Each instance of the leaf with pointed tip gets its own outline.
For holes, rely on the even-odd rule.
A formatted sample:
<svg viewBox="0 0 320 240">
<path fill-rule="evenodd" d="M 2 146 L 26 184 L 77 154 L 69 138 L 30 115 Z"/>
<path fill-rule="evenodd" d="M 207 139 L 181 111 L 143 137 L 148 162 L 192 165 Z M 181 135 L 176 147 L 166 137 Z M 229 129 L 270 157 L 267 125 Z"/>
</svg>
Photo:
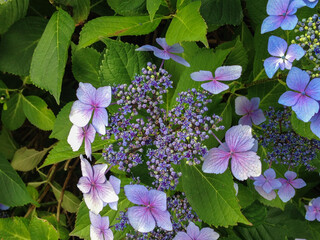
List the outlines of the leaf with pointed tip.
<svg viewBox="0 0 320 240">
<path fill-rule="evenodd" d="M 61 205 L 66 211 L 73 213 L 77 212 L 79 206 L 81 202 L 75 195 L 68 191 L 65 191 L 63 197 L 63 199 Z M 52 190 L 57 200 L 58 202 L 59 200 L 61 195 L 61 191 L 62 189 L 60 185 L 58 183 L 54 182 L 53 183 L 49 185 L 52 187 Z"/>
<path fill-rule="evenodd" d="M 26 117 L 23 111 L 23 95 L 19 93 L 14 95 L 13 96 L 13 97 L 8 100 L 7 103 L 7 110 L 3 110 L 2 113 L 1 119 L 4 125 L 10 130 L 15 130 L 20 127 L 24 122 L 26 118 Z"/>
<path fill-rule="evenodd" d="M 29 228 L 31 239 L 32 240 L 58 240 L 59 236 L 58 232 L 57 231 L 47 220 L 41 219 L 35 216 L 31 219 L 29 226 Z"/>
<path fill-rule="evenodd" d="M 151 21 L 153 21 L 153 19 L 155 15 L 155 14 L 159 8 L 161 4 L 162 1 L 160 0 L 147 0 L 147 8 L 150 18 Z"/>
<path fill-rule="evenodd" d="M 58 114 L 56 119 L 54 123 L 53 129 L 51 135 L 48 137 L 53 138 L 55 138 L 59 140 L 63 140 L 67 139 L 69 132 L 72 126 L 72 124 L 69 119 L 69 116 L 73 102 L 69 102 L 62 108 Z"/>
<path fill-rule="evenodd" d="M 0 237 L 1 239 L 10 240 L 30 240 L 31 238 L 30 233 L 28 229 L 30 220 L 26 218 L 18 217 L 15 217 L 11 218 L 0 218 Z"/>
</svg>

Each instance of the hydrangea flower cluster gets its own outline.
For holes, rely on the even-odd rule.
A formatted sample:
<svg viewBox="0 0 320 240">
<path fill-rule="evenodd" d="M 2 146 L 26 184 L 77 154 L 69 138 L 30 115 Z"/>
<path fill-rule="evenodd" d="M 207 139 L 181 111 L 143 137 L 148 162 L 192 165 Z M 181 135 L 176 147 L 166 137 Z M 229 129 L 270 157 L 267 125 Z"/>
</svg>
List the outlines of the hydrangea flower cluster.
<svg viewBox="0 0 320 240">
<path fill-rule="evenodd" d="M 206 116 L 208 109 L 206 105 L 211 102 L 206 93 L 198 91 L 194 89 L 179 94 L 176 100 L 177 104 L 170 110 L 164 109 L 164 98 L 172 84 L 169 74 L 163 69 L 157 70 L 156 66 L 149 63 L 147 68 L 142 69 L 142 76 L 136 76 L 130 85 L 123 84 L 112 88 L 113 97 L 120 106 L 117 112 L 110 117 L 110 128 L 107 129 L 105 140 L 114 137 L 117 142 L 108 146 L 103 154 L 107 162 L 113 165 L 119 165 L 119 169 L 130 172 L 132 167 L 145 162 L 150 172 L 150 176 L 155 178 L 153 185 L 160 190 L 169 189 L 174 189 L 178 183 L 179 173 L 174 170 L 172 164 L 180 164 L 181 160 L 186 159 L 189 164 L 200 164 L 200 158 L 207 153 L 207 148 L 202 142 L 209 138 L 209 134 L 214 130 L 224 129 L 222 126 L 218 127 L 217 125 L 222 119 L 218 116 Z M 138 113 L 145 117 L 137 117 Z"/>
<path fill-rule="evenodd" d="M 271 106 L 266 113 L 267 121 L 261 125 L 263 133 L 257 137 L 258 141 L 264 148 L 268 149 L 266 157 L 263 160 L 270 164 L 274 162 L 275 163 L 284 164 L 293 167 L 303 165 L 309 170 L 313 170 L 315 168 L 311 165 L 311 161 L 316 158 L 316 151 L 320 151 L 320 141 L 314 140 L 310 140 L 299 135 L 295 133 L 292 129 L 290 118 L 291 116 L 291 112 L 289 108 L 285 108 L 282 110 L 275 111 Z"/>
</svg>

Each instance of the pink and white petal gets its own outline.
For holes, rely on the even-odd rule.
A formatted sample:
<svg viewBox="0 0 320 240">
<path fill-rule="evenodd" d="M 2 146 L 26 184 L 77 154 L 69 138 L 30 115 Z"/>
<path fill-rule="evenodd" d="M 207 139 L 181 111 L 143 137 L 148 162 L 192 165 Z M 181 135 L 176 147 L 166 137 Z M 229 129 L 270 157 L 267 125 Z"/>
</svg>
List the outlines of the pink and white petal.
<svg viewBox="0 0 320 240">
<path fill-rule="evenodd" d="M 270 57 L 266 59 L 265 58 L 264 64 L 264 68 L 266 73 L 269 78 L 272 78 L 279 68 L 282 61 L 282 59 L 277 57 Z"/>
<path fill-rule="evenodd" d="M 90 226 L 90 239 L 93 240 L 105 240 L 103 236 L 103 234 L 102 234 L 100 229 L 95 227 L 91 225 Z"/>
<path fill-rule="evenodd" d="M 309 122 L 312 117 L 319 111 L 319 103 L 315 100 L 311 98 L 304 95 L 301 95 L 301 96 L 298 101 L 292 108 L 293 112 L 294 110 L 296 114 L 299 119 L 305 122 Z"/>
<path fill-rule="evenodd" d="M 93 126 L 91 125 L 93 124 L 89 124 L 89 128 L 87 125 L 84 129 L 85 133 L 85 138 L 89 140 L 92 143 L 94 141 L 96 132 Z"/>
<path fill-rule="evenodd" d="M 238 124 L 246 125 L 251 126 L 252 126 L 252 121 L 250 115 L 246 115 L 242 117 L 241 117 L 238 122 Z"/>
<path fill-rule="evenodd" d="M 295 15 L 286 15 L 284 18 L 284 19 L 281 24 L 281 26 L 280 24 L 282 30 L 293 30 L 297 24 L 298 22 L 298 17 Z"/>
<path fill-rule="evenodd" d="M 290 70 L 286 80 L 286 82 L 289 88 L 296 91 L 300 92 L 304 92 L 309 82 L 310 78 L 307 72 L 300 69 L 296 67 L 292 67 L 292 69 Z"/>
<path fill-rule="evenodd" d="M 296 179 L 290 182 L 291 184 L 295 189 L 299 189 L 305 187 L 306 185 L 305 181 L 303 179 L 299 178 L 300 179 Z"/>
<path fill-rule="evenodd" d="M 99 134 L 104 135 L 106 134 L 106 126 L 108 126 L 108 114 L 106 110 L 107 109 L 101 108 L 96 108 L 94 112 L 92 120 L 92 124 L 95 129 Z"/>
<path fill-rule="evenodd" d="M 165 38 L 156 38 L 156 41 L 163 49 L 168 51 L 168 50 L 170 47 L 167 43 Z"/>
<path fill-rule="evenodd" d="M 154 53 L 155 56 L 161 59 L 166 60 L 170 59 L 170 57 L 169 53 L 163 50 L 157 49 L 155 49 L 153 53 Z"/>
<path fill-rule="evenodd" d="M 310 128 L 311 130 L 316 136 L 320 138 L 320 112 L 319 112 L 311 118 L 310 123 L 311 121 Z"/>
<path fill-rule="evenodd" d="M 202 171 L 206 173 L 212 173 L 219 174 L 225 172 L 228 166 L 229 161 L 230 157 L 230 153 L 218 148 L 214 148 L 210 150 L 209 151 L 204 157 L 204 162 L 202 166 Z"/>
<path fill-rule="evenodd" d="M 241 181 L 245 180 L 250 177 L 257 177 L 261 175 L 261 163 L 260 158 L 255 152 L 249 151 L 247 152 L 239 152 L 235 153 L 232 155 L 231 164 L 231 170 L 235 178 L 236 178 Z"/>
<path fill-rule="evenodd" d="M 285 60 L 284 62 L 281 58 L 279 65 L 280 69 L 283 71 L 285 68 Z"/>
<path fill-rule="evenodd" d="M 289 184 L 285 184 L 278 190 L 278 194 L 280 198 L 283 202 L 287 202 L 292 198 L 294 197 L 295 193 L 295 191 L 293 187 Z"/>
<path fill-rule="evenodd" d="M 195 81 L 202 81 L 213 80 L 213 77 L 212 72 L 208 71 L 199 70 L 201 71 L 197 72 L 194 72 L 190 74 L 190 77 Z"/>
<path fill-rule="evenodd" d="M 104 240 L 113 240 L 114 239 L 113 232 L 112 233 L 111 229 L 107 229 L 105 230 L 103 236 L 104 234 Z"/>
<path fill-rule="evenodd" d="M 152 231 L 155 227 L 155 220 L 151 213 L 149 209 L 145 207 L 133 206 L 135 207 L 130 207 L 127 212 L 128 216 L 129 222 L 134 229 L 140 232 L 148 232 Z"/>
<path fill-rule="evenodd" d="M 218 67 L 215 72 L 215 79 L 217 80 L 224 81 L 228 81 L 235 80 L 241 77 L 242 67 L 239 65 L 235 65 L 231 66 L 226 66 Z"/>
<path fill-rule="evenodd" d="M 71 128 L 68 136 L 67 141 L 71 147 L 73 151 L 78 151 L 80 148 L 82 144 L 84 136 L 84 133 L 82 128 L 75 125 L 74 124 Z"/>
<path fill-rule="evenodd" d="M 281 95 L 278 101 L 278 103 L 286 106 L 294 106 L 298 101 L 301 95 L 302 94 L 295 92 L 291 91 L 287 91 Z"/>
<path fill-rule="evenodd" d="M 101 184 L 96 184 L 96 188 L 99 196 L 102 201 L 106 203 L 115 202 L 119 200 L 119 198 L 116 193 L 115 193 L 113 188 L 109 181 L 105 182 L 107 183 Z"/>
<path fill-rule="evenodd" d="M 162 211 L 159 209 L 155 208 L 151 208 L 151 212 L 153 217 L 155 218 L 157 226 L 167 231 L 172 231 L 173 228 L 172 225 L 170 217 L 171 217 L 169 212 L 167 211 Z"/>
<path fill-rule="evenodd" d="M 253 107 L 251 102 L 244 96 L 238 96 L 235 100 L 235 111 L 237 115 L 244 115 L 248 114 Z"/>
<path fill-rule="evenodd" d="M 83 196 L 85 202 L 87 206 L 93 213 L 98 214 L 103 208 L 103 202 L 100 198 L 96 189 L 94 188 L 93 187 L 89 193 L 84 193 Z"/>
<path fill-rule="evenodd" d="M 109 106 L 111 102 L 112 96 L 111 87 L 109 86 L 104 86 L 106 87 L 101 87 L 97 89 L 95 97 L 95 106 L 101 108 L 105 108 Z"/>
<path fill-rule="evenodd" d="M 143 45 L 145 46 L 141 46 L 140 48 L 135 49 L 135 51 L 156 51 L 154 50 L 159 49 L 155 47 L 150 45 Z"/>
<path fill-rule="evenodd" d="M 183 65 L 187 67 L 190 67 L 190 64 L 183 58 L 179 56 L 172 54 L 169 53 L 170 58 L 174 61 Z"/>
<path fill-rule="evenodd" d="M 250 101 L 252 105 L 252 110 L 256 110 L 259 109 L 260 99 L 259 97 L 255 97 L 250 100 Z"/>
<path fill-rule="evenodd" d="M 73 103 L 69 117 L 70 121 L 75 125 L 79 127 L 83 127 L 87 125 L 91 118 L 93 107 L 90 105 L 84 104 L 78 100 Z"/>
<path fill-rule="evenodd" d="M 135 204 L 142 205 L 148 205 L 149 203 L 149 194 L 147 189 L 145 186 L 139 185 L 135 184 L 137 185 L 126 185 L 124 186 L 124 190 L 125 194 L 129 201 L 130 201 Z"/>
<path fill-rule="evenodd" d="M 91 160 L 92 149 L 91 148 L 91 141 L 90 143 L 89 139 L 85 138 L 85 153 L 87 157 L 87 158 Z"/>
<path fill-rule="evenodd" d="M 213 230 L 214 229 L 208 228 L 204 228 L 202 229 L 201 229 L 200 233 L 197 239 L 198 240 L 216 240 L 218 239 L 220 235 Z"/>
<path fill-rule="evenodd" d="M 250 150 L 253 147 L 254 143 L 254 139 L 252 136 L 252 129 L 250 126 L 246 125 L 238 125 L 232 127 L 226 132 L 225 137 L 226 142 L 230 150 L 234 152 L 242 152 Z"/>
<path fill-rule="evenodd" d="M 267 11 L 268 15 L 281 15 L 287 11 L 289 4 L 290 1 L 288 0 L 269 0 L 267 6 Z"/>
<path fill-rule="evenodd" d="M 258 125 L 265 121 L 266 119 L 262 110 L 261 109 L 257 109 L 259 110 L 254 111 L 251 115 L 252 122 L 256 125 Z"/>
<path fill-rule="evenodd" d="M 91 183 L 87 177 L 81 177 L 79 180 L 78 184 L 77 185 L 77 186 L 80 190 L 82 193 L 89 193 L 89 190 L 90 192 L 92 186 Z"/>
<path fill-rule="evenodd" d="M 95 88 L 89 83 L 84 83 L 80 82 L 79 84 L 79 88 L 77 90 L 76 94 L 79 100 L 83 103 L 88 105 L 92 105 L 94 103 L 95 99 L 96 92 L 96 88 Z"/>
<path fill-rule="evenodd" d="M 93 225 L 96 228 L 100 228 L 101 224 L 102 218 L 99 214 L 96 214 L 90 211 L 89 212 L 89 216 L 92 227 Z M 108 225 L 109 227 L 109 224 Z"/>
<path fill-rule="evenodd" d="M 114 210 L 117 211 L 117 209 L 118 201 L 114 202 L 109 203 L 109 207 Z"/>
<path fill-rule="evenodd" d="M 178 232 L 177 235 L 172 239 L 175 240 L 194 240 L 188 236 L 185 232 L 180 232 L 182 231 Z"/>
<path fill-rule="evenodd" d="M 286 41 L 283 39 L 279 37 L 275 36 L 270 36 L 268 42 L 268 52 L 273 56 L 278 57 L 282 57 L 284 56 L 286 51 L 287 51 L 288 46 Z"/>
<path fill-rule="evenodd" d="M 256 191 L 264 198 L 270 201 L 276 198 L 276 194 L 275 191 L 272 191 L 268 194 L 264 191 L 262 187 L 258 186 L 255 186 Z"/>
<path fill-rule="evenodd" d="M 149 202 L 151 207 L 156 208 L 162 211 L 166 211 L 167 210 L 167 206 L 166 201 L 167 203 L 167 198 L 166 193 L 162 192 L 163 191 L 153 190 L 149 190 Z"/>
<path fill-rule="evenodd" d="M 230 88 L 229 87 L 227 84 L 221 83 L 216 80 L 213 80 L 213 81 L 206 83 L 202 84 L 201 87 L 206 90 L 213 94 L 218 94 Z"/>
<path fill-rule="evenodd" d="M 194 224 L 193 222 L 189 222 L 189 225 L 187 227 L 187 234 L 193 239 L 198 239 L 199 234 L 200 232 L 199 227 Z"/>
<path fill-rule="evenodd" d="M 297 44 L 291 44 L 289 47 L 285 58 L 289 61 L 292 62 L 295 60 L 300 60 L 305 54 L 305 52 L 302 47 Z"/>
<path fill-rule="evenodd" d="M 280 27 L 281 24 L 284 18 L 284 16 L 279 16 L 271 15 L 264 19 L 264 20 L 261 27 L 261 34 L 272 31 Z"/>
<path fill-rule="evenodd" d="M 284 63 L 284 68 L 290 70 L 292 67 L 292 62 L 291 62 L 287 60 L 285 60 Z M 283 68 L 282 70 L 284 70 Z"/>
<path fill-rule="evenodd" d="M 81 154 L 80 156 L 81 164 L 82 176 L 87 177 L 89 178 L 87 179 L 93 179 L 93 170 L 91 165 Z"/>
<path fill-rule="evenodd" d="M 311 80 L 307 87 L 305 91 L 306 95 L 307 95 L 312 98 L 319 101 L 320 99 L 320 78 L 316 78 L 312 80 Z"/>
<path fill-rule="evenodd" d="M 183 53 L 184 51 L 183 47 L 179 44 L 177 43 L 171 46 L 170 47 L 169 45 L 168 52 L 173 53 Z"/>
<path fill-rule="evenodd" d="M 106 182 L 106 176 L 105 176 L 107 168 L 108 168 L 108 165 L 106 164 L 97 164 L 93 166 L 93 178 L 94 182 L 98 183 L 102 183 Z"/>
<path fill-rule="evenodd" d="M 120 192 L 120 190 L 121 180 L 112 175 L 111 175 L 109 179 L 109 181 L 113 187 L 116 194 L 119 194 Z"/>
</svg>

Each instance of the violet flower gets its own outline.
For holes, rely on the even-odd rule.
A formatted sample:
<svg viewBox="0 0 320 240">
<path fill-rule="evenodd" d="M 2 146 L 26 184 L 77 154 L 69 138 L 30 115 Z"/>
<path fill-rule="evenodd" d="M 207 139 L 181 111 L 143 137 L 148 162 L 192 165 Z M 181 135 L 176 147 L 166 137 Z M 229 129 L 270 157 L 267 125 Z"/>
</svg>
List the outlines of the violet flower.
<svg viewBox="0 0 320 240">
<path fill-rule="evenodd" d="M 77 185 L 83 194 L 85 203 L 89 209 L 97 215 L 103 208 L 103 203 L 110 203 L 118 201 L 119 199 L 112 186 L 110 182 L 106 180 L 105 173 L 107 169 L 107 164 L 97 164 L 92 167 L 88 161 L 80 154 L 82 175 Z"/>
<path fill-rule="evenodd" d="M 289 201 L 290 199 L 294 197 L 295 193 L 295 189 L 299 189 L 305 187 L 306 185 L 306 183 L 301 178 L 295 179 L 297 176 L 297 174 L 296 173 L 291 171 L 287 171 L 284 176 L 286 177 L 286 179 L 282 178 L 279 178 L 279 182 L 280 181 L 282 185 L 279 190 L 278 193 L 279 196 L 282 201 L 285 202 Z"/>
<path fill-rule="evenodd" d="M 298 21 L 298 19 L 296 15 L 294 15 L 296 12 L 298 8 L 305 6 L 300 0 L 269 0 L 267 4 L 267 14 L 270 15 L 266 18 L 264 20 L 261 27 L 261 34 L 272 31 L 280 27 L 284 30 L 293 30 L 296 25 Z"/>
<path fill-rule="evenodd" d="M 91 148 L 91 144 L 94 140 L 96 132 L 94 128 L 94 127 L 90 124 L 84 127 L 79 127 L 75 125 L 72 126 L 69 133 L 67 140 L 67 141 L 70 145 L 73 151 L 78 151 L 80 148 L 84 138 L 85 148 L 85 153 L 88 158 L 91 159 L 91 155 L 92 151 Z"/>
<path fill-rule="evenodd" d="M 228 166 L 229 160 L 231 157 L 231 170 L 235 178 L 239 180 L 245 180 L 249 177 L 257 177 L 261 175 L 261 164 L 260 157 L 256 153 L 255 139 L 252 136 L 251 127 L 246 125 L 239 125 L 231 127 L 226 133 L 225 138 L 226 142 L 221 144 L 218 148 L 212 148 L 204 157 L 204 162 L 202 168 L 203 172 L 208 173 L 212 173 L 219 174 L 225 172 Z"/>
<path fill-rule="evenodd" d="M 261 175 L 258 177 L 254 177 L 253 180 L 255 181 L 254 184 L 255 188 L 260 195 L 265 198 L 269 200 L 271 200 L 275 198 L 276 196 L 275 189 L 279 189 L 282 185 L 280 181 L 278 179 L 274 179 L 276 178 L 276 174 L 274 170 L 271 168 L 265 171 L 263 175 Z"/>
<path fill-rule="evenodd" d="M 309 206 L 307 206 L 307 210 L 306 214 L 305 219 L 309 221 L 314 221 L 316 218 L 320 223 L 320 197 L 317 198 L 313 199 L 312 199 L 309 204 Z"/>
<path fill-rule="evenodd" d="M 249 101 L 247 97 L 242 96 L 240 96 L 235 99 L 235 111 L 237 115 L 245 115 L 239 119 L 239 124 L 252 126 L 252 122 L 256 125 L 258 125 L 266 120 L 266 119 L 261 109 L 259 109 L 260 98 L 257 97 L 253 98 Z"/>
<path fill-rule="evenodd" d="M 100 134 L 104 135 L 106 132 L 105 126 L 109 125 L 108 124 L 108 114 L 105 108 L 109 106 L 111 102 L 111 86 L 101 87 L 97 89 L 93 87 L 90 83 L 82 83 L 80 82 L 77 90 L 77 94 L 78 100 L 73 103 L 69 117 L 70 121 L 75 125 L 79 127 L 83 127 L 87 125 L 92 117 L 92 124 L 96 131 Z M 93 111 L 93 117 L 91 116 Z"/>
<path fill-rule="evenodd" d="M 165 60 L 171 59 L 179 63 L 188 67 L 190 67 L 190 64 L 185 60 L 183 58 L 171 53 L 180 53 L 184 52 L 184 49 L 178 43 L 171 46 L 168 45 L 165 39 L 166 38 L 156 38 L 156 42 L 164 49 L 162 50 L 161 50 L 156 47 L 149 45 L 145 45 L 141 47 L 136 49 L 136 51 L 153 51 L 154 55 L 159 58 Z"/>
<path fill-rule="evenodd" d="M 172 231 L 172 225 L 169 212 L 167 210 L 167 198 L 165 193 L 161 191 L 155 190 L 148 190 L 145 186 L 139 185 L 126 185 L 124 187 L 125 195 L 127 196 L 128 200 L 135 204 L 141 205 L 143 206 L 136 206 L 128 208 L 128 216 L 129 222 L 134 229 L 140 232 L 149 232 L 153 230 L 156 225 L 168 231 Z"/>
<path fill-rule="evenodd" d="M 213 229 L 209 228 L 204 228 L 199 231 L 199 227 L 197 226 L 192 222 L 190 222 L 187 228 L 187 233 L 179 231 L 175 237 L 174 236 L 173 240 L 215 240 L 219 238 L 219 234 L 214 231 Z"/>
<path fill-rule="evenodd" d="M 195 81 L 211 81 L 201 85 L 202 87 L 203 88 L 213 94 L 218 94 L 223 91 L 227 90 L 229 87 L 228 85 L 220 82 L 218 81 L 229 81 L 234 80 L 240 78 L 242 70 L 242 67 L 238 65 L 233 65 L 235 66 L 226 66 L 218 67 L 215 72 L 215 77 L 213 77 L 212 72 L 208 71 L 202 71 L 191 73 L 191 78 Z"/>
<path fill-rule="evenodd" d="M 10 207 L 0 203 L 0 210 L 3 210 L 4 211 L 9 209 Z"/>
<path fill-rule="evenodd" d="M 313 116 L 310 120 L 311 123 L 310 126 L 311 131 L 319 138 L 320 138 L 320 110 L 318 113 Z"/>
<path fill-rule="evenodd" d="M 97 215 L 90 211 L 89 214 L 91 224 L 90 227 L 90 236 L 91 240 L 113 240 L 113 233 L 109 228 L 109 218 L 108 216 L 102 217 L 99 214 Z"/>
<path fill-rule="evenodd" d="M 114 190 L 117 195 L 121 192 L 120 191 L 121 180 L 117 178 L 112 175 L 111 175 L 109 179 L 109 181 L 111 184 Z M 109 205 L 111 209 L 116 210 L 117 210 L 118 201 L 114 201 L 116 202 L 110 202 Z M 108 203 L 105 203 L 104 206 L 108 205 Z"/>
<path fill-rule="evenodd" d="M 307 123 L 319 110 L 319 103 L 316 101 L 320 100 L 320 79 L 316 78 L 310 81 L 310 78 L 307 72 L 295 67 L 293 67 L 290 71 L 288 75 L 286 80 L 287 86 L 291 89 L 297 91 L 295 92 L 291 91 L 287 91 L 281 95 L 278 101 L 281 104 L 287 106 L 292 106 L 292 109 L 296 114 L 299 119 Z"/>
<path fill-rule="evenodd" d="M 302 47 L 297 44 L 291 44 L 288 49 L 288 45 L 287 42 L 283 39 L 279 37 L 275 36 L 270 36 L 268 43 L 268 52 L 273 56 L 266 59 L 265 58 L 264 65 L 265 71 L 268 77 L 272 78 L 279 68 L 282 70 L 286 69 L 290 70 L 292 66 L 292 62 L 295 60 L 300 60 L 305 54 L 305 52 Z"/>
<path fill-rule="evenodd" d="M 313 8 L 317 5 L 318 1 L 319 0 L 300 0 L 298 1 L 303 1 L 305 5 L 311 8 Z"/>
</svg>

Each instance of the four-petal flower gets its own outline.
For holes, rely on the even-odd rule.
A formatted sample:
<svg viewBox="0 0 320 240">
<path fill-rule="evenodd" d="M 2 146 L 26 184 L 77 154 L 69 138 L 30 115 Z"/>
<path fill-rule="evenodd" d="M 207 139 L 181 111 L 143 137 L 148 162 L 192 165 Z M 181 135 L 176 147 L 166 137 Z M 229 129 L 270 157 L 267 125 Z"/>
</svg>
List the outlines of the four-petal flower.
<svg viewBox="0 0 320 240">
<path fill-rule="evenodd" d="M 90 236 L 91 240 L 113 240 L 113 233 L 109 228 L 109 218 L 108 216 L 102 217 L 99 214 L 97 215 L 90 211 L 89 214 L 91 224 L 90 227 Z"/>
<path fill-rule="evenodd" d="M 199 231 L 199 227 L 197 226 L 192 222 L 190 222 L 187 228 L 187 232 L 178 232 L 176 236 L 172 239 L 175 240 L 215 240 L 219 238 L 219 234 L 214 231 L 213 229 L 209 228 L 204 228 Z"/>
<path fill-rule="evenodd" d="M 284 176 L 286 177 L 286 179 L 282 178 L 279 178 L 279 182 L 280 181 L 282 185 L 278 191 L 278 194 L 280 198 L 283 202 L 286 202 L 293 198 L 295 194 L 295 189 L 299 189 L 304 187 L 307 184 L 301 178 L 295 179 L 297 176 L 297 174 L 296 173 L 291 171 L 287 171 Z"/>
<path fill-rule="evenodd" d="M 277 179 L 274 178 L 276 178 L 276 174 L 274 170 L 272 168 L 265 170 L 264 174 L 258 177 L 254 177 L 253 179 L 255 180 L 254 184 L 255 188 L 260 195 L 268 200 L 272 200 L 272 199 L 276 198 L 276 194 L 274 190 L 277 189 L 278 189 L 282 186 L 281 182 Z"/>
<path fill-rule="evenodd" d="M 245 115 L 239 119 L 239 124 L 252 126 L 252 122 L 256 125 L 258 125 L 266 120 L 266 119 L 261 109 L 259 109 L 260 98 L 257 97 L 253 98 L 249 101 L 247 97 L 242 96 L 240 96 L 235 99 L 235 111 L 237 115 Z"/>
<path fill-rule="evenodd" d="M 306 214 L 305 219 L 309 221 L 314 221 L 316 218 L 320 223 L 320 197 L 317 198 L 313 199 L 312 199 L 309 204 L 309 206 L 307 206 L 307 210 Z"/>
</svg>

